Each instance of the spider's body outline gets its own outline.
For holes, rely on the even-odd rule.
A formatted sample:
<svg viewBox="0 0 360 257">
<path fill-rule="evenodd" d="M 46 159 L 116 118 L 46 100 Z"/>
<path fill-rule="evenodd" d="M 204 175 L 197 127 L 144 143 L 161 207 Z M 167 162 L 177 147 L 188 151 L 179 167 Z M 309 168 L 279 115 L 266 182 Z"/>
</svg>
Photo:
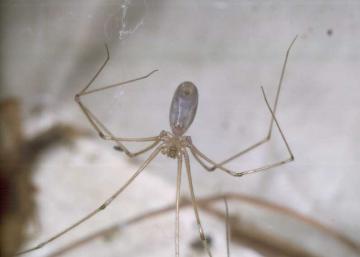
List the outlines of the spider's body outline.
<svg viewBox="0 0 360 257">
<path fill-rule="evenodd" d="M 197 88 L 193 83 L 189 81 L 185 81 L 179 85 L 175 91 L 170 107 L 169 116 L 170 126 L 172 131 L 174 135 L 178 136 L 182 136 L 187 130 L 191 125 L 195 117 L 197 109 L 198 103 L 198 92 Z"/>
<path fill-rule="evenodd" d="M 174 94 L 170 107 L 169 121 L 172 132 L 161 131 L 159 135 L 155 136 L 140 138 L 127 138 L 114 136 L 110 131 L 88 108 L 81 100 L 81 97 L 93 93 L 115 87 L 123 86 L 139 80 L 147 78 L 158 70 L 154 70 L 145 76 L 91 90 L 89 88 L 107 64 L 110 58 L 109 49 L 105 44 L 107 56 L 104 62 L 86 86 L 74 97 L 85 116 L 91 125 L 102 139 L 111 141 L 116 143 L 115 149 L 122 151 L 129 157 L 134 157 L 153 149 L 150 155 L 130 178 L 97 208 L 70 226 L 43 242 L 32 248 L 18 253 L 23 254 L 38 249 L 55 240 L 86 221 L 111 204 L 135 179 L 149 164 L 160 153 L 177 160 L 176 199 L 175 236 L 175 256 L 179 257 L 179 220 L 180 192 L 182 168 L 183 161 L 185 164 L 191 198 L 195 216 L 199 231 L 200 238 L 209 257 L 212 257 L 201 223 L 192 181 L 190 162 L 188 150 L 204 169 L 210 172 L 214 171 L 218 169 L 231 175 L 237 177 L 273 168 L 294 160 L 294 156 L 275 116 L 279 95 L 283 80 L 289 52 L 297 37 L 297 35 L 288 47 L 282 68 L 273 109 L 270 106 L 264 91 L 263 87 L 261 87 L 262 93 L 268 110 L 271 114 L 270 126 L 266 137 L 232 156 L 220 162 L 216 162 L 210 159 L 193 144 L 190 136 L 184 135 L 187 130 L 193 122 L 196 113 L 198 102 L 198 92 L 196 87 L 192 82 L 186 81 L 179 85 Z M 261 166 L 253 169 L 238 171 L 231 170 L 224 165 L 229 162 L 265 143 L 270 140 L 273 126 L 273 122 L 277 128 L 289 154 L 289 157 L 283 160 Z M 153 142 L 144 148 L 136 152 L 129 151 L 125 145 L 126 142 Z"/>
</svg>

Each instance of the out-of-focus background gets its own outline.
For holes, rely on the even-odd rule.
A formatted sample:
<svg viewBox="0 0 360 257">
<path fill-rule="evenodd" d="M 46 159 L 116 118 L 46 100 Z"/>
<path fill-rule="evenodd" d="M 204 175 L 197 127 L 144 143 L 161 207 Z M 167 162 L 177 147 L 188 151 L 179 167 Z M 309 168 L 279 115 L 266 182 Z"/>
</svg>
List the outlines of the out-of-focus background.
<svg viewBox="0 0 360 257">
<path fill-rule="evenodd" d="M 79 137 L 72 145 L 53 148 L 41 157 L 34 172 L 38 221 L 28 228 L 31 246 L 47 238 L 98 206 L 138 168 L 147 155 L 130 160 L 96 135 L 72 98 L 84 87 L 106 58 L 104 43 L 108 44 L 111 58 L 104 71 L 93 84 L 93 88 L 142 76 L 155 69 L 160 70 L 149 78 L 124 87 L 84 97 L 86 104 L 116 136 L 137 137 L 157 135 L 163 129 L 169 130 L 168 117 L 169 105 L 176 86 L 187 79 L 196 84 L 200 95 L 198 113 L 192 126 L 187 133 L 201 150 L 214 160 L 220 161 L 259 140 L 266 134 L 270 117 L 260 91 L 262 85 L 272 103 L 274 98 L 286 50 L 294 37 L 299 36 L 290 54 L 277 114 L 281 126 L 295 155 L 295 161 L 268 171 L 238 178 L 219 172 L 207 173 L 192 159 L 194 186 L 198 197 L 228 192 L 242 193 L 291 208 L 328 226 L 356 242 L 360 242 L 359 166 L 360 114 L 359 110 L 360 80 L 358 70 L 360 66 L 360 4 L 356 1 L 184 1 L 145 0 L 79 1 L 3 0 L 0 5 L 1 49 L 1 100 L 14 96 L 21 102 L 24 132 L 30 137 L 57 123 L 65 123 L 91 132 L 91 136 Z M 173 203 L 175 196 L 176 162 L 160 155 L 106 211 L 64 237 L 29 256 L 46 256 L 62 245 L 103 227 L 163 205 Z M 87 244 L 63 256 L 174 256 L 174 213 L 169 213 L 118 234 Z M 286 223 L 283 218 L 254 207 L 245 214 L 247 220 L 273 234 L 280 234 L 319 256 L 360 256 L 356 252 L 323 233 L 316 233 L 296 223 Z M 287 151 L 275 128 L 274 135 L 270 143 L 228 165 L 234 169 L 247 169 L 287 158 Z M 191 209 L 185 209 L 181 217 L 181 256 L 207 256 L 202 252 L 197 252 L 192 245 L 198 239 L 196 225 Z M 205 229 L 212 238 L 213 256 L 226 256 L 224 224 L 202 212 Z M 267 256 L 251 249 L 231 243 L 232 256 Z M 188 190 L 185 175 L 182 186 L 185 195 Z M 237 207 L 235 202 L 229 206 L 234 212 Z"/>
</svg>

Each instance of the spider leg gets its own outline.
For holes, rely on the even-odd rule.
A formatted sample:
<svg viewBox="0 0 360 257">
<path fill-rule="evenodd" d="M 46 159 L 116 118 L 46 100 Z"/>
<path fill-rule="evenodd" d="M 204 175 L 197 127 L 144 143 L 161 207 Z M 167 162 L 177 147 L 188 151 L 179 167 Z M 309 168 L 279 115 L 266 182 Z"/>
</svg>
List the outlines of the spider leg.
<svg viewBox="0 0 360 257">
<path fill-rule="evenodd" d="M 191 152 L 195 158 L 200 164 L 204 169 L 210 172 L 214 171 L 216 168 L 216 163 L 213 161 L 209 159 L 204 155 L 193 145 L 192 144 L 189 148 Z M 210 166 L 206 165 L 205 161 L 206 161 L 213 165 L 214 166 Z"/>
<path fill-rule="evenodd" d="M 230 174 L 230 175 L 237 176 L 242 176 L 248 174 L 265 170 L 282 165 L 286 163 L 294 160 L 294 156 L 280 126 L 276 117 L 269 104 L 263 88 L 264 87 L 261 87 L 262 93 L 266 104 L 268 109 L 269 110 L 276 125 L 280 133 L 282 139 L 290 156 L 289 158 L 276 162 L 258 167 L 258 168 L 241 171 L 233 171 L 226 168 L 222 165 L 217 164 L 209 158 L 199 150 L 190 142 L 188 147 L 189 147 L 195 158 L 197 160 L 201 163 L 199 160 L 199 156 L 200 157 L 213 165 L 217 168 Z"/>
<path fill-rule="evenodd" d="M 230 257 L 230 243 L 231 237 L 230 226 L 229 213 L 229 209 L 227 199 L 225 195 L 223 199 L 224 200 L 225 210 L 225 223 L 226 239 L 227 257 Z"/>
<path fill-rule="evenodd" d="M 210 172 L 214 171 L 217 168 L 221 166 L 227 171 L 229 171 L 225 168 L 224 168 L 222 163 L 215 163 L 215 161 L 213 161 L 206 156 L 200 150 L 199 151 L 195 145 L 190 146 L 190 150 L 195 158 L 201 165 L 204 169 Z M 253 149 L 263 143 L 264 140 L 262 140 L 250 147 L 242 151 L 242 153 L 245 153 Z M 207 165 L 205 162 L 205 161 L 211 164 L 212 166 Z"/>
<path fill-rule="evenodd" d="M 182 156 L 180 155 L 179 154 L 178 161 L 177 179 L 176 186 L 176 208 L 175 227 L 175 256 L 178 257 L 179 257 L 179 219 L 180 199 L 180 188 L 181 184 L 182 166 Z"/>
<path fill-rule="evenodd" d="M 279 97 L 283 81 L 286 69 L 288 59 L 290 51 L 298 36 L 297 34 L 287 49 L 285 59 L 282 67 L 281 74 L 278 84 L 274 105 L 272 109 L 275 116 L 276 113 Z M 268 133 L 267 138 L 271 138 L 272 129 L 273 129 L 274 118 L 272 116 L 271 120 Z"/>
<path fill-rule="evenodd" d="M 96 131 L 102 139 L 107 140 L 115 141 L 117 145 L 117 149 L 126 152 L 124 153 L 130 157 L 134 157 L 149 150 L 155 146 L 159 142 L 160 138 L 159 136 L 148 137 L 142 138 L 129 138 L 115 137 L 105 126 L 85 105 L 81 100 L 81 97 L 90 94 L 115 87 L 122 86 L 137 81 L 147 78 L 158 70 L 155 70 L 144 76 L 123 82 L 118 83 L 101 87 L 93 90 L 88 90 L 90 86 L 95 80 L 102 71 L 110 59 L 109 49 L 105 44 L 107 56 L 105 60 L 98 70 L 89 82 L 79 93 L 75 95 L 75 100 L 79 105 L 81 109 L 92 126 Z M 146 142 L 149 141 L 155 141 L 154 143 L 144 149 L 137 152 L 132 153 L 126 148 L 122 142 Z"/>
<path fill-rule="evenodd" d="M 78 226 L 91 218 L 111 204 L 133 181 L 148 165 L 158 154 L 161 150 L 162 149 L 162 145 L 161 145 L 155 149 L 151 154 L 143 163 L 140 167 L 122 186 L 97 208 L 67 228 L 65 229 L 34 247 L 17 253 L 16 255 L 19 255 L 34 251 L 35 250 L 39 249 L 53 241 L 59 238 L 65 234 Z"/>
<path fill-rule="evenodd" d="M 117 145 L 113 148 L 120 151 L 124 151 L 126 155 L 130 157 L 134 157 L 139 155 L 151 149 L 155 146 L 160 142 L 161 138 L 160 136 L 149 137 L 143 138 L 120 138 L 114 137 L 112 133 L 105 127 L 105 125 L 100 122 L 95 115 L 88 110 L 82 103 L 83 102 L 79 102 L 81 108 L 90 122 L 97 131 L 100 131 L 99 134 L 102 139 L 107 140 L 115 141 Z M 140 150 L 136 152 L 130 152 L 121 142 L 121 141 L 126 142 L 143 142 L 154 141 L 153 143 L 143 149 Z M 105 131 L 106 135 L 101 131 Z"/>
<path fill-rule="evenodd" d="M 217 168 L 228 173 L 232 172 L 225 167 L 221 165 L 217 165 L 216 162 L 212 160 L 203 153 L 192 143 L 191 142 L 188 146 L 191 152 L 197 161 L 208 171 L 213 171 Z M 214 166 L 207 166 L 205 162 L 205 161 L 213 165 Z"/>
<path fill-rule="evenodd" d="M 187 174 L 189 185 L 190 192 L 192 204 L 194 211 L 199 231 L 200 238 L 207 253 L 209 257 L 212 257 L 212 255 L 208 245 L 204 230 L 201 224 L 200 215 L 199 217 L 198 207 L 193 187 L 191 172 L 189 156 L 186 150 L 184 148 L 183 153 Z"/>
<path fill-rule="evenodd" d="M 262 145 L 267 142 L 271 139 L 272 132 L 274 120 L 273 117 L 271 117 L 269 126 L 267 134 L 264 138 L 244 149 L 232 156 L 216 164 L 220 166 L 230 162 L 239 157 Z M 280 77 L 277 88 L 276 95 L 273 107 L 273 113 L 275 114 L 277 109 L 280 93 L 286 69 L 288 59 L 291 49 L 297 38 L 297 35 L 292 41 L 288 48 L 286 52 L 285 58 L 283 63 Z M 203 163 L 202 166 L 209 171 L 214 171 L 217 167 L 216 165 L 204 167 Z"/>
</svg>

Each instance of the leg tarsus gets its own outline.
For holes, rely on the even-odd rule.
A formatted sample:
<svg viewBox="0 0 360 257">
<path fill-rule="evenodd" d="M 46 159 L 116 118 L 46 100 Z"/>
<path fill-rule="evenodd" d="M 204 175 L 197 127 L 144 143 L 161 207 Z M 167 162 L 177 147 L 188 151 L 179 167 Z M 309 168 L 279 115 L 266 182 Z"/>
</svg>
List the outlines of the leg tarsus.
<svg viewBox="0 0 360 257">
<path fill-rule="evenodd" d="M 196 219 L 198 226 L 200 238 L 209 257 L 212 257 L 211 251 L 210 251 L 205 234 L 203 228 L 201 224 L 200 217 L 198 210 L 198 205 L 197 207 L 196 199 L 193 187 L 191 172 L 190 162 L 188 153 L 187 153 L 186 149 L 184 149 L 183 154 L 185 160 L 185 164 L 188 178 L 190 192 L 191 198 L 192 203 Z"/>
</svg>

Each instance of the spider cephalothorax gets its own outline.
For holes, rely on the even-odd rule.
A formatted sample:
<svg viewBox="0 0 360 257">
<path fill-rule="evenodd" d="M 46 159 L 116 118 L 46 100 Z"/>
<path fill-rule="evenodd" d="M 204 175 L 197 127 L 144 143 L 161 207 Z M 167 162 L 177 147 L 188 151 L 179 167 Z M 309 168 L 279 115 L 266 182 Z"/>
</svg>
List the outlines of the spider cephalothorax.
<svg viewBox="0 0 360 257">
<path fill-rule="evenodd" d="M 163 131 L 161 135 L 160 134 L 161 139 L 164 143 L 164 145 L 162 148 L 161 153 L 169 157 L 174 159 L 178 157 L 178 156 L 182 154 L 183 149 L 185 149 L 188 145 L 190 138 L 189 136 L 176 136 L 169 132 Z"/>
</svg>

